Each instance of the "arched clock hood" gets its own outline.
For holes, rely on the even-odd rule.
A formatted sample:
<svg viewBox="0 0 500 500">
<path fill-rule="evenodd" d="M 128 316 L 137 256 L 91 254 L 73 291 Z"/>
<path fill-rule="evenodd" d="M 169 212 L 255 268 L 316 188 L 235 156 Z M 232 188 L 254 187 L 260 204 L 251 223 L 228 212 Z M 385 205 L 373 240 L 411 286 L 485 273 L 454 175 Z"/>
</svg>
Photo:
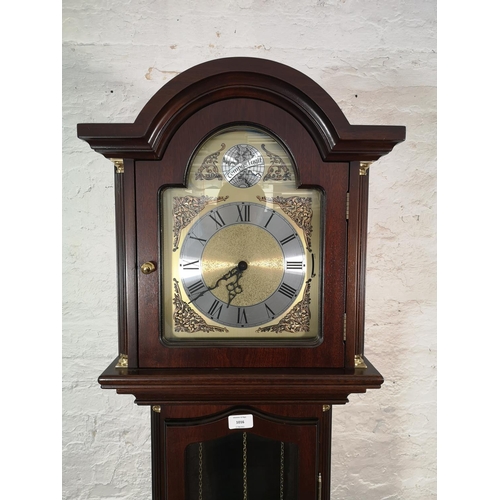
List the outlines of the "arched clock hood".
<svg viewBox="0 0 500 500">
<path fill-rule="evenodd" d="M 94 150 L 108 158 L 147 160 L 161 159 L 170 140 L 180 126 L 190 117 L 209 104 L 229 99 L 253 99 L 270 103 L 281 108 L 300 121 L 307 129 L 314 141 L 324 161 L 339 161 L 352 160 L 375 161 L 392 150 L 394 146 L 405 139 L 405 126 L 351 125 L 335 101 L 316 83 L 303 73 L 283 64 L 259 58 L 234 57 L 214 60 L 197 65 L 183 72 L 164 85 L 146 104 L 133 123 L 105 124 L 78 124 L 78 138 L 86 141 Z"/>
</svg>

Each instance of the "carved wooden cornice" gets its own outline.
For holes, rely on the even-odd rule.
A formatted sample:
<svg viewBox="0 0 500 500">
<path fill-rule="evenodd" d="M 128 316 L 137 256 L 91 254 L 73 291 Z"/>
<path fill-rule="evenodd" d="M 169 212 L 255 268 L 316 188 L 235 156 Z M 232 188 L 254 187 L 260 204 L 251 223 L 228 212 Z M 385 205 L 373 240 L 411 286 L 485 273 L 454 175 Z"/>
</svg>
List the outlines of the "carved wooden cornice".
<svg viewBox="0 0 500 500">
<path fill-rule="evenodd" d="M 161 159 L 170 140 L 182 123 L 207 106 L 226 100 L 259 100 L 277 105 L 304 124 L 307 128 L 325 161 L 363 160 L 374 161 L 391 151 L 394 146 L 405 139 L 405 127 L 393 126 L 350 125 L 337 104 L 318 84 L 302 73 L 285 65 L 264 59 L 238 57 L 210 61 L 191 68 L 172 79 L 153 96 L 140 113 L 134 123 L 104 124 L 78 124 L 78 137 L 88 142 L 92 149 L 109 158 L 124 158 L 144 160 Z"/>
</svg>

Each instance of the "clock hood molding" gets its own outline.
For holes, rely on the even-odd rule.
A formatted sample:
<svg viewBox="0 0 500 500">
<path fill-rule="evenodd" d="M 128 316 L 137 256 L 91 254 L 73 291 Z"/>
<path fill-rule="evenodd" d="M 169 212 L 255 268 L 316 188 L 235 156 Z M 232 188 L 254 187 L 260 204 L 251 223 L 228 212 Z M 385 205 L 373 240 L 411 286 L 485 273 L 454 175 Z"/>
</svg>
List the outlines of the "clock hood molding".
<svg viewBox="0 0 500 500">
<path fill-rule="evenodd" d="M 389 126 L 351 125 L 335 101 L 317 84 L 306 75 L 288 66 L 268 60 L 255 58 L 235 57 L 214 60 L 200 64 L 179 74 L 160 89 L 144 107 L 134 123 L 104 124 L 79 124 L 77 129 L 78 137 L 88 143 L 92 149 L 108 158 L 147 160 L 161 159 L 171 138 L 185 121 L 209 104 L 229 99 L 255 99 L 275 105 L 301 121 L 313 139 L 324 161 L 375 161 L 392 150 L 394 146 L 405 139 L 405 126 Z"/>
</svg>

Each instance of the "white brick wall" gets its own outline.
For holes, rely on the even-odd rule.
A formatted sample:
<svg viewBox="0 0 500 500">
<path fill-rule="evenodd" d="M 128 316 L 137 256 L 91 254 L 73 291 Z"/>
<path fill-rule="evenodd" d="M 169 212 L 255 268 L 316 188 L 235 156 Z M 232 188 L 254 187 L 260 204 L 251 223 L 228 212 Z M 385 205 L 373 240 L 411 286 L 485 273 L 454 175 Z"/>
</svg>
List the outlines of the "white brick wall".
<svg viewBox="0 0 500 500">
<path fill-rule="evenodd" d="M 291 66 L 313 78 L 331 94 L 352 124 L 407 125 L 407 140 L 386 157 L 371 166 L 366 325 L 366 355 L 386 378 L 382 389 L 350 397 L 350 404 L 333 408 L 332 499 L 381 499 L 432 500 L 436 496 L 436 1 L 416 0 L 275 0 L 179 0 L 87 1 L 66 0 L 63 11 L 63 269 L 64 273 L 63 340 L 63 499 L 118 499 L 141 500 L 151 499 L 150 473 L 149 408 L 135 406 L 133 397 L 99 389 L 96 379 L 117 353 L 113 165 L 76 138 L 77 122 L 132 122 L 150 97 L 173 76 L 194 65 L 220 56 L 251 56 L 268 58 Z"/>
</svg>

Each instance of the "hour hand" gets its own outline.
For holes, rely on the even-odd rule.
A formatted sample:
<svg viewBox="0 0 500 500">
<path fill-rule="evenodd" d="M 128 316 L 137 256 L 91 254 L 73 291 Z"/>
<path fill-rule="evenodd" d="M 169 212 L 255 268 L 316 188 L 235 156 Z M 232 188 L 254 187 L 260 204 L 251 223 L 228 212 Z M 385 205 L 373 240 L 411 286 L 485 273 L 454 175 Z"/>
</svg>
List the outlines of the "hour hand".
<svg viewBox="0 0 500 500">
<path fill-rule="evenodd" d="M 227 308 L 233 299 L 239 294 L 243 292 L 242 286 L 240 285 L 239 281 L 243 275 L 243 271 L 247 270 L 248 264 L 244 261 L 240 261 L 235 269 L 236 269 L 236 281 L 226 284 L 226 288 L 228 291 L 228 301 Z"/>
<path fill-rule="evenodd" d="M 218 287 L 221 281 L 223 281 L 229 279 L 237 273 L 237 267 L 235 267 L 219 279 L 217 281 L 214 286 L 210 287 L 208 287 L 193 298 L 188 304 L 190 304 L 194 302 L 204 295 L 206 293 Z"/>
<path fill-rule="evenodd" d="M 202 296 L 209 291 L 213 290 L 218 287 L 221 281 L 227 281 L 236 275 L 236 281 L 225 285 L 229 292 L 229 304 L 235 295 L 242 292 L 241 284 L 239 286 L 239 280 L 241 277 L 243 270 L 247 268 L 246 262 L 242 261 L 237 266 L 233 268 L 218 279 L 214 286 L 209 287 L 200 293 L 189 302 L 190 304 L 198 299 Z M 232 292 L 229 290 L 229 286 L 235 284 L 239 291 L 234 292 L 234 290 Z M 230 296 L 233 292 L 234 296 Z"/>
</svg>

